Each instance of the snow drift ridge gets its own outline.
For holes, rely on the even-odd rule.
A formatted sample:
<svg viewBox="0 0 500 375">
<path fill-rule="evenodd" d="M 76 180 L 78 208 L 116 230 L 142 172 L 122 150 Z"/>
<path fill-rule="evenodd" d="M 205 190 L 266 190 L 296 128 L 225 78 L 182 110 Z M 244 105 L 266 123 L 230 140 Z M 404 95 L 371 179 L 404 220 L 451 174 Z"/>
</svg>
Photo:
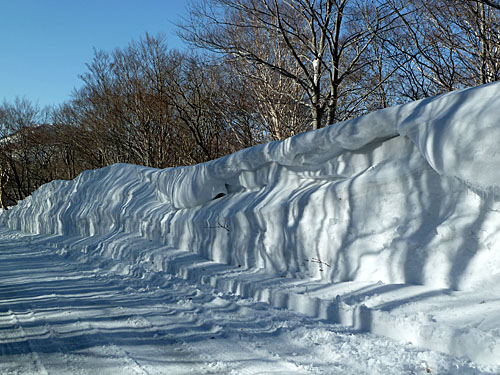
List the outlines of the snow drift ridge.
<svg viewBox="0 0 500 375">
<path fill-rule="evenodd" d="M 499 272 L 500 257 L 495 248 L 500 231 L 500 209 L 495 201 L 472 194 L 460 180 L 480 192 L 495 192 L 500 184 L 500 155 L 497 150 L 500 133 L 500 83 L 494 83 L 382 110 L 320 130 L 247 149 L 214 161 L 194 166 L 159 170 L 122 164 L 83 173 L 73 181 L 55 181 L 44 186 L 15 207 L 0 214 L 0 223 L 15 229 L 36 233 L 68 234 L 81 236 L 106 235 L 121 232 L 138 233 L 172 246 L 196 252 L 211 260 L 300 277 L 332 281 L 363 280 L 424 284 L 468 290 L 489 281 Z"/>
<path fill-rule="evenodd" d="M 177 208 L 188 208 L 205 203 L 220 193 L 227 193 L 224 182 L 247 171 L 253 172 L 271 162 L 298 171 L 317 171 L 317 175 L 333 178 L 346 177 L 345 164 L 337 165 L 335 169 L 322 170 L 321 166 L 326 162 L 338 157 L 346 151 L 356 151 L 371 143 L 402 135 L 410 138 L 433 169 L 440 174 L 458 178 L 480 191 L 495 192 L 500 184 L 500 171 L 497 167 L 500 161 L 496 141 L 500 139 L 500 87 L 498 83 L 458 91 L 379 111 L 314 132 L 304 133 L 283 141 L 273 142 L 244 150 L 201 166 L 178 168 L 165 175 L 166 180 L 164 186 L 170 201 Z M 265 185 L 276 176 L 265 174 L 259 181 L 239 179 L 248 188 Z M 481 144 L 480 148 L 470 147 L 475 144 Z"/>
</svg>

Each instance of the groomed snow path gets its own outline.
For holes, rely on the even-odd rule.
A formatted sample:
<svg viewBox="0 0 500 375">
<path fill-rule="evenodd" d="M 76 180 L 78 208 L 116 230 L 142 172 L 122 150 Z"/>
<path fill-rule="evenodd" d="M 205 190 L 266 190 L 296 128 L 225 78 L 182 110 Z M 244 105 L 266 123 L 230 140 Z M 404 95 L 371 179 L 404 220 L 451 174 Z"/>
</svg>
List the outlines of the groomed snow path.
<svg viewBox="0 0 500 375">
<path fill-rule="evenodd" d="M 360 333 L 352 329 L 299 315 L 287 310 L 278 310 L 267 304 L 240 298 L 230 293 L 223 293 L 207 285 L 197 284 L 164 272 L 154 271 L 154 261 L 131 264 L 86 256 L 86 247 L 75 242 L 71 243 L 72 255 L 64 251 L 71 239 L 58 236 L 27 235 L 0 227 L 0 374 L 371 374 L 494 374 L 496 369 L 477 366 L 470 362 L 365 333 Z"/>
</svg>

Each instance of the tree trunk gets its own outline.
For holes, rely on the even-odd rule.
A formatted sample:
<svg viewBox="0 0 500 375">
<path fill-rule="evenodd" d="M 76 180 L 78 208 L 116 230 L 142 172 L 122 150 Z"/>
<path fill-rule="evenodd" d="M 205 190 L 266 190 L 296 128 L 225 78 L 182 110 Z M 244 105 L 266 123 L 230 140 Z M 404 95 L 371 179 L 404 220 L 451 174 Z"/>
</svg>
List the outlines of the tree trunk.
<svg viewBox="0 0 500 375">
<path fill-rule="evenodd" d="M 481 84 L 485 84 L 489 82 L 488 65 L 488 42 L 486 32 L 486 11 L 484 3 L 478 3 L 478 7 L 477 11 L 479 19 L 480 31 L 479 29 L 480 45 L 481 52 L 480 50 L 481 59 L 480 64 L 481 80 Z"/>
<path fill-rule="evenodd" d="M 8 209 L 6 204 L 5 201 L 5 185 L 8 181 L 8 175 L 5 170 L 1 170 L 0 173 L 0 208 L 6 210 Z"/>
<path fill-rule="evenodd" d="M 320 105 L 319 100 L 320 95 L 317 92 L 313 94 L 312 101 L 311 111 L 312 121 L 312 126 L 314 130 L 320 129 L 322 126 L 323 110 Z"/>
</svg>

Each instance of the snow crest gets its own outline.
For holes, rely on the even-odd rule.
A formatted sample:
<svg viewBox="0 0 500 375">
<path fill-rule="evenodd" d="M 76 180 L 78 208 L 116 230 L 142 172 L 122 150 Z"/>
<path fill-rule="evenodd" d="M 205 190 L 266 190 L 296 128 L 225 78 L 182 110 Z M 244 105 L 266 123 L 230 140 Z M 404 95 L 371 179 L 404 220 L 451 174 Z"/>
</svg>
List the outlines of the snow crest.
<svg viewBox="0 0 500 375">
<path fill-rule="evenodd" d="M 495 248 L 500 239 L 500 208 L 496 200 L 476 192 L 495 193 L 500 183 L 500 155 L 496 148 L 500 136 L 500 83 L 494 83 L 382 110 L 320 130 L 303 134 L 281 141 L 258 146 L 200 165 L 161 170 L 122 164 L 85 172 L 72 181 L 55 181 L 43 186 L 12 209 L 0 213 L 0 224 L 33 233 L 85 236 L 136 233 L 174 247 L 195 252 L 210 260 L 289 276 L 330 281 L 374 281 L 421 284 L 436 287 L 472 290 L 499 274 L 500 254 Z M 116 249 L 115 257 L 120 257 L 120 249 Z"/>
<path fill-rule="evenodd" d="M 487 85 L 466 89 L 419 101 L 400 107 L 403 116 L 398 122 L 398 132 L 402 135 L 409 137 L 415 144 L 432 168 L 440 174 L 457 178 L 466 183 L 475 190 L 498 196 L 500 181 L 500 152 L 498 146 L 500 138 L 500 83 L 492 83 Z"/>
</svg>

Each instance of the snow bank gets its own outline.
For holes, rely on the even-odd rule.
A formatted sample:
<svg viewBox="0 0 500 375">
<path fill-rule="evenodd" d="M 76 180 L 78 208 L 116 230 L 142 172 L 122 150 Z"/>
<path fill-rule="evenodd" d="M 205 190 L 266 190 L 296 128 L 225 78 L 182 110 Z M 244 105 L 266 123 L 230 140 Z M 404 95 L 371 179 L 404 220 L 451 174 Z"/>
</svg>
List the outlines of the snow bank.
<svg viewBox="0 0 500 375">
<path fill-rule="evenodd" d="M 500 88 L 499 83 L 492 83 L 419 101 L 400 107 L 404 115 L 398 122 L 398 129 L 399 133 L 408 137 L 414 142 L 431 167 L 441 174 L 458 178 L 478 191 L 498 195 L 500 182 L 500 152 L 498 145 L 500 138 Z"/>
<path fill-rule="evenodd" d="M 474 290 L 500 271 L 500 253 L 496 248 L 500 234 L 500 208 L 492 194 L 478 195 L 472 191 L 494 193 L 500 184 L 500 155 L 495 147 L 500 139 L 500 84 L 491 84 L 383 110 L 323 129 L 248 149 L 211 162 L 194 166 L 161 170 L 121 164 L 83 173 L 73 181 L 55 181 L 45 185 L 15 207 L 0 214 L 0 223 L 26 232 L 86 236 L 135 233 L 173 247 L 194 252 L 210 260 L 289 276 L 334 281 L 380 281 L 388 283 L 411 283 L 446 288 Z M 112 257 L 120 257 L 120 249 L 115 249 Z"/>
</svg>

